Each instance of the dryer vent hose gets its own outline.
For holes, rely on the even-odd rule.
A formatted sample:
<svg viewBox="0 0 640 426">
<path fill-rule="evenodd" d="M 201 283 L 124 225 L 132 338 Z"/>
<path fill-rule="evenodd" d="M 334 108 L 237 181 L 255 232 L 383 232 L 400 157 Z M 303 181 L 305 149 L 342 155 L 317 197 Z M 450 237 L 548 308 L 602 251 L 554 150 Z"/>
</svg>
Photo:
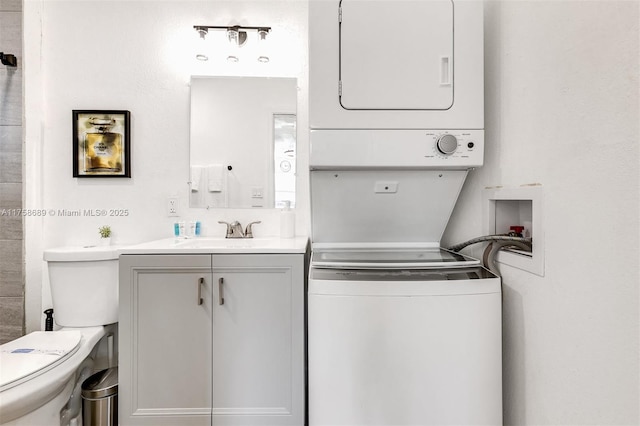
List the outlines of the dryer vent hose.
<svg viewBox="0 0 640 426">
<path fill-rule="evenodd" d="M 518 249 L 531 252 L 532 248 L 532 238 L 525 238 L 513 235 L 505 234 L 503 235 L 490 235 L 478 237 L 456 245 L 449 247 L 449 250 L 457 252 L 470 245 L 487 242 L 489 243 L 485 249 L 483 255 L 483 265 L 492 272 L 498 276 L 501 276 L 495 261 L 495 257 L 500 250 L 507 249 Z"/>
</svg>

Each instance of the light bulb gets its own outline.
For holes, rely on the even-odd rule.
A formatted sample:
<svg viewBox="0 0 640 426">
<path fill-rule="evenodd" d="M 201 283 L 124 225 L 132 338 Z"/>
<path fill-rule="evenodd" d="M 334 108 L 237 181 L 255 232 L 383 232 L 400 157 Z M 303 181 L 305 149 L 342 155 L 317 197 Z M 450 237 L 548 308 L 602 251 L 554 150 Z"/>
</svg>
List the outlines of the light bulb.
<svg viewBox="0 0 640 426">
<path fill-rule="evenodd" d="M 266 63 L 270 60 L 268 55 L 267 48 L 267 43 L 266 38 L 269 31 L 265 29 L 258 29 L 258 56 L 257 60 L 262 63 Z"/>
<path fill-rule="evenodd" d="M 238 54 L 240 39 L 239 41 L 240 34 L 238 30 L 239 29 L 231 28 L 227 30 L 227 34 L 229 42 L 229 53 L 226 59 L 230 62 L 238 62 L 239 60 Z"/>
<path fill-rule="evenodd" d="M 196 54 L 195 58 L 201 61 L 206 61 L 209 59 L 207 53 L 206 55 L 207 49 L 206 36 L 209 31 L 205 28 L 198 28 L 197 31 L 199 35 L 199 39 L 197 45 Z"/>
</svg>

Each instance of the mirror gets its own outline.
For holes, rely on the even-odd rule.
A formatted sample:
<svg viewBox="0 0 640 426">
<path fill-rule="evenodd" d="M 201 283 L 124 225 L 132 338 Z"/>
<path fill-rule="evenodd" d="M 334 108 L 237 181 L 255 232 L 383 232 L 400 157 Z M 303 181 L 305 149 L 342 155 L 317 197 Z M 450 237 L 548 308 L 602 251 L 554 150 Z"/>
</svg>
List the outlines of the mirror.
<svg viewBox="0 0 640 426">
<path fill-rule="evenodd" d="M 190 155 L 190 208 L 282 208 L 287 200 L 295 207 L 296 159 L 296 119 L 297 83 L 295 78 L 251 77 L 207 77 L 193 76 L 191 80 Z"/>
</svg>

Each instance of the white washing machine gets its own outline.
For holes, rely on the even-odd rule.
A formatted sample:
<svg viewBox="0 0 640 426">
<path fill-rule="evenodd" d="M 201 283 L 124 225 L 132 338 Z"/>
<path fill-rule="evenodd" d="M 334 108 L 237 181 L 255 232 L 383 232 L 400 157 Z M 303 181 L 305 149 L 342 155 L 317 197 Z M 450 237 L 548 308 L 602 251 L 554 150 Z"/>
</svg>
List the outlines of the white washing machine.
<svg viewBox="0 0 640 426">
<path fill-rule="evenodd" d="M 447 264 L 461 264 L 467 261 L 448 253 L 442 253 L 441 264 L 437 259 L 439 250 L 431 251 L 412 251 L 412 257 L 417 258 L 422 254 L 431 259 L 425 269 L 411 269 L 407 265 L 400 267 L 395 263 L 407 261 L 396 251 L 388 251 L 390 263 L 385 268 L 369 269 L 352 269 L 346 258 L 359 263 L 377 263 L 384 255 L 377 251 L 362 251 L 345 256 L 341 251 L 313 255 L 335 259 L 333 267 L 311 266 L 308 290 L 309 420 L 310 426 L 341 425 L 498 425 L 502 424 L 501 363 L 501 303 L 500 280 L 479 266 L 447 268 Z"/>
<path fill-rule="evenodd" d="M 498 425 L 502 424 L 501 323 L 501 287 L 499 279 L 479 265 L 479 261 L 439 248 L 439 242 L 467 171 L 390 168 L 383 169 L 353 168 L 315 169 L 312 165 L 311 180 L 313 238 L 308 287 L 308 392 L 309 426 L 416 425 Z"/>
<path fill-rule="evenodd" d="M 372 143 L 378 133 L 355 132 L 343 145 L 343 150 L 327 150 L 312 140 L 311 170 L 312 254 L 308 285 L 308 392 L 309 422 L 310 426 L 417 425 L 498 425 L 502 423 L 501 326 L 501 287 L 499 279 L 480 266 L 479 261 L 440 248 L 440 241 L 468 171 L 460 164 L 467 160 L 433 158 L 431 166 L 413 164 L 424 160 L 425 144 L 412 143 L 414 132 L 396 131 L 386 135 L 394 144 Z"/>
</svg>

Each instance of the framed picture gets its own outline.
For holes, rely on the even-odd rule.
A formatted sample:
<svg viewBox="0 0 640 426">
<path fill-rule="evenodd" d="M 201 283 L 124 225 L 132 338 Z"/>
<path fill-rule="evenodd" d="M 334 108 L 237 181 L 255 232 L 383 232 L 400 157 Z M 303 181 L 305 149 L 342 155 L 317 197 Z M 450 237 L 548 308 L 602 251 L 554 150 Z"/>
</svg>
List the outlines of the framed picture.
<svg viewBox="0 0 640 426">
<path fill-rule="evenodd" d="M 122 110 L 73 110 L 73 177 L 131 177 L 130 152 L 130 112 Z"/>
</svg>

